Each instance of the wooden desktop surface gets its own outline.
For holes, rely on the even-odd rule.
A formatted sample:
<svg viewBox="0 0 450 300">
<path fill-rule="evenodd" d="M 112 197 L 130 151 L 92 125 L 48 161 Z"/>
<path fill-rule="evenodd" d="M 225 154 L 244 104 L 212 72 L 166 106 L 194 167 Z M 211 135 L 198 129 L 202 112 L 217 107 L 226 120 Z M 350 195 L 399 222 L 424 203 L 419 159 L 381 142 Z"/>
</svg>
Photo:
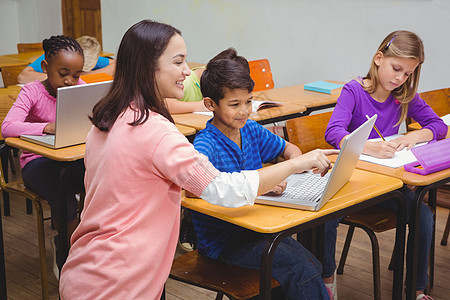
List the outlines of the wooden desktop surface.
<svg viewBox="0 0 450 300">
<path fill-rule="evenodd" d="M 0 88 L 0 95 L 8 95 L 17 96 L 19 93 L 21 89 L 21 86 L 16 85 L 12 85 L 5 88 Z"/>
<path fill-rule="evenodd" d="M 5 139 L 7 145 L 34 153 L 57 161 L 73 161 L 78 160 L 84 158 L 85 148 L 85 144 L 82 144 L 63 148 L 57 149 L 53 149 L 20 139 L 21 138 L 14 138 L 10 137 Z"/>
<path fill-rule="evenodd" d="M 258 100 L 266 100 L 286 102 L 296 104 L 300 104 L 305 106 L 309 108 L 328 105 L 336 103 L 340 93 L 334 94 L 328 94 L 317 92 L 312 91 L 304 90 L 304 84 L 297 85 L 277 88 L 256 92 L 254 92 L 254 98 Z M 345 84 L 343 82 L 330 80 L 325 81 L 335 83 L 341 84 Z"/>
<path fill-rule="evenodd" d="M 390 177 L 355 169 L 350 181 L 331 199 L 317 212 L 271 206 L 258 204 L 236 208 L 227 208 L 211 204 L 201 199 L 182 197 L 182 206 L 220 219 L 254 231 L 264 233 L 270 233 L 279 232 L 307 222 L 362 202 L 380 195 L 393 191 L 403 186 L 403 184 L 401 180 Z"/>
<path fill-rule="evenodd" d="M 73 161 L 85 158 L 84 157 L 85 151 L 85 144 L 81 144 L 62 148 L 58 149 L 54 149 L 43 146 L 30 142 L 21 139 L 16 137 L 11 137 L 5 139 L 7 145 L 24 150 L 58 161 Z M 191 127 L 180 125 L 176 125 L 179 131 L 186 136 L 192 135 L 196 133 L 195 129 Z"/>
<path fill-rule="evenodd" d="M 31 63 L 44 53 L 43 51 L 38 51 L 34 52 L 30 52 L 18 53 L 14 54 L 0 55 L 0 67 L 23 65 L 25 64 L 27 65 Z M 100 51 L 100 56 L 107 57 L 112 56 L 115 54 L 113 53 L 104 51 Z"/>
<path fill-rule="evenodd" d="M 298 114 L 303 112 L 307 109 L 304 106 L 296 104 L 287 103 L 283 103 L 283 105 L 278 107 L 273 107 L 264 109 L 254 112 L 250 115 L 250 119 L 257 121 L 269 120 L 275 118 L 286 116 L 293 114 Z M 186 114 L 173 114 L 172 116 L 176 124 L 179 124 L 195 128 L 196 130 L 200 130 L 204 129 L 208 120 L 213 117 L 205 115 L 192 113 L 188 113 Z"/>
</svg>

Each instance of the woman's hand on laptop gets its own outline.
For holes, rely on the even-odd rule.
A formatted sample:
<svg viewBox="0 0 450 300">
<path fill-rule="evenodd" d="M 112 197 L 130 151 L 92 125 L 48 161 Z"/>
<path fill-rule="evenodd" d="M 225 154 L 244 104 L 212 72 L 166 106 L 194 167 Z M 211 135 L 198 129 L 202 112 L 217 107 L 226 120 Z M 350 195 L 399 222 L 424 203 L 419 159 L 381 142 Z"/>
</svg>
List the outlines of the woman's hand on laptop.
<svg viewBox="0 0 450 300">
<path fill-rule="evenodd" d="M 48 134 L 55 134 L 55 123 L 53 122 L 54 123 L 49 123 L 44 127 L 43 132 L 43 133 Z"/>
</svg>

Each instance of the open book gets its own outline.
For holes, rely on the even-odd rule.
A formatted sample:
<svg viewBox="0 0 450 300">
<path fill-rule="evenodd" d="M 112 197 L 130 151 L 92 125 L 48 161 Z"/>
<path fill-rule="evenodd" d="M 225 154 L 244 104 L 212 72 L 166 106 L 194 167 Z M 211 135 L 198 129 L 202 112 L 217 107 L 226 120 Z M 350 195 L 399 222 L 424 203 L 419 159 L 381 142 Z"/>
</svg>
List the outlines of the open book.
<svg viewBox="0 0 450 300">
<path fill-rule="evenodd" d="M 262 109 L 274 107 L 278 107 L 282 105 L 282 103 L 273 101 L 266 100 L 264 101 L 256 100 L 252 100 L 252 111 L 255 112 Z"/>
<path fill-rule="evenodd" d="M 258 100 L 252 100 L 252 112 L 255 112 L 259 110 L 267 108 L 276 107 L 282 106 L 282 103 L 273 101 L 266 100 L 262 101 Z M 212 117 L 213 116 L 213 112 L 209 111 L 207 112 L 195 112 L 193 113 L 200 114 L 210 116 Z"/>
</svg>

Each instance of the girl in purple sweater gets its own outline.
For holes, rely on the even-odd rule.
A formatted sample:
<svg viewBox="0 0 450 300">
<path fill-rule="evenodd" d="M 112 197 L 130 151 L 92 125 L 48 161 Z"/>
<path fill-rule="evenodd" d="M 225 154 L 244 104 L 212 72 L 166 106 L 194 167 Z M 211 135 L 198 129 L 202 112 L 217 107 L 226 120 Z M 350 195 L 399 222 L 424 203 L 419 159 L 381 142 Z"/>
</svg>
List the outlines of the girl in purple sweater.
<svg viewBox="0 0 450 300">
<path fill-rule="evenodd" d="M 405 121 L 407 117 L 411 117 L 422 125 L 422 129 L 414 131 L 390 141 L 367 142 L 362 153 L 381 158 L 388 158 L 393 156 L 395 152 L 405 148 L 409 149 L 418 143 L 446 138 L 447 126 L 419 96 L 417 90 L 421 67 L 424 60 L 424 53 L 422 41 L 416 34 L 406 31 L 394 31 L 383 40 L 373 58 L 369 72 L 365 77 L 350 81 L 344 87 L 332 115 L 325 134 L 325 138 L 328 143 L 336 148 L 340 148 L 346 136 L 367 120 L 366 115 L 371 116 L 378 113 L 376 125 L 384 137 L 397 134 L 401 123 Z M 433 215 L 428 207 L 423 202 L 420 212 L 420 231 L 418 271 L 416 298 L 424 300 L 433 298 L 423 293 L 428 281 L 427 273 L 428 257 L 433 229 Z M 336 229 L 340 220 L 336 220 L 326 223 L 325 257 L 323 267 L 323 276 L 326 284 L 334 284 L 335 291 L 335 271 L 336 267 L 335 258 Z M 408 213 L 414 202 L 414 193 L 405 185 L 401 190 L 405 195 Z M 386 208 L 396 211 L 395 200 L 389 200 L 379 205 Z M 378 138 L 378 134 L 373 130 L 368 138 Z M 412 245 L 412 237 L 408 235 L 408 250 Z M 407 270 L 407 277 L 411 275 Z"/>
</svg>

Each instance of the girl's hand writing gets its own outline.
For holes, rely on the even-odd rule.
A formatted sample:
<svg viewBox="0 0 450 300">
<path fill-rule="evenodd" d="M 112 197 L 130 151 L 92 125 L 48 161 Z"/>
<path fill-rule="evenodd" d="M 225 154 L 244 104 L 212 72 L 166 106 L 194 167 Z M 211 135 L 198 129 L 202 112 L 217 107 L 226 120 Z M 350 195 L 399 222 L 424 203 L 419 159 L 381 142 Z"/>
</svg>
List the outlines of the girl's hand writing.
<svg viewBox="0 0 450 300">
<path fill-rule="evenodd" d="M 376 141 L 378 142 L 367 142 L 363 150 L 363 153 L 374 157 L 381 158 L 392 158 L 397 150 L 397 144 L 392 142 L 380 141 Z"/>
<path fill-rule="evenodd" d="M 55 134 L 55 123 L 53 122 L 54 123 L 49 123 L 44 127 L 43 132 L 43 133 L 50 134 Z"/>
</svg>

